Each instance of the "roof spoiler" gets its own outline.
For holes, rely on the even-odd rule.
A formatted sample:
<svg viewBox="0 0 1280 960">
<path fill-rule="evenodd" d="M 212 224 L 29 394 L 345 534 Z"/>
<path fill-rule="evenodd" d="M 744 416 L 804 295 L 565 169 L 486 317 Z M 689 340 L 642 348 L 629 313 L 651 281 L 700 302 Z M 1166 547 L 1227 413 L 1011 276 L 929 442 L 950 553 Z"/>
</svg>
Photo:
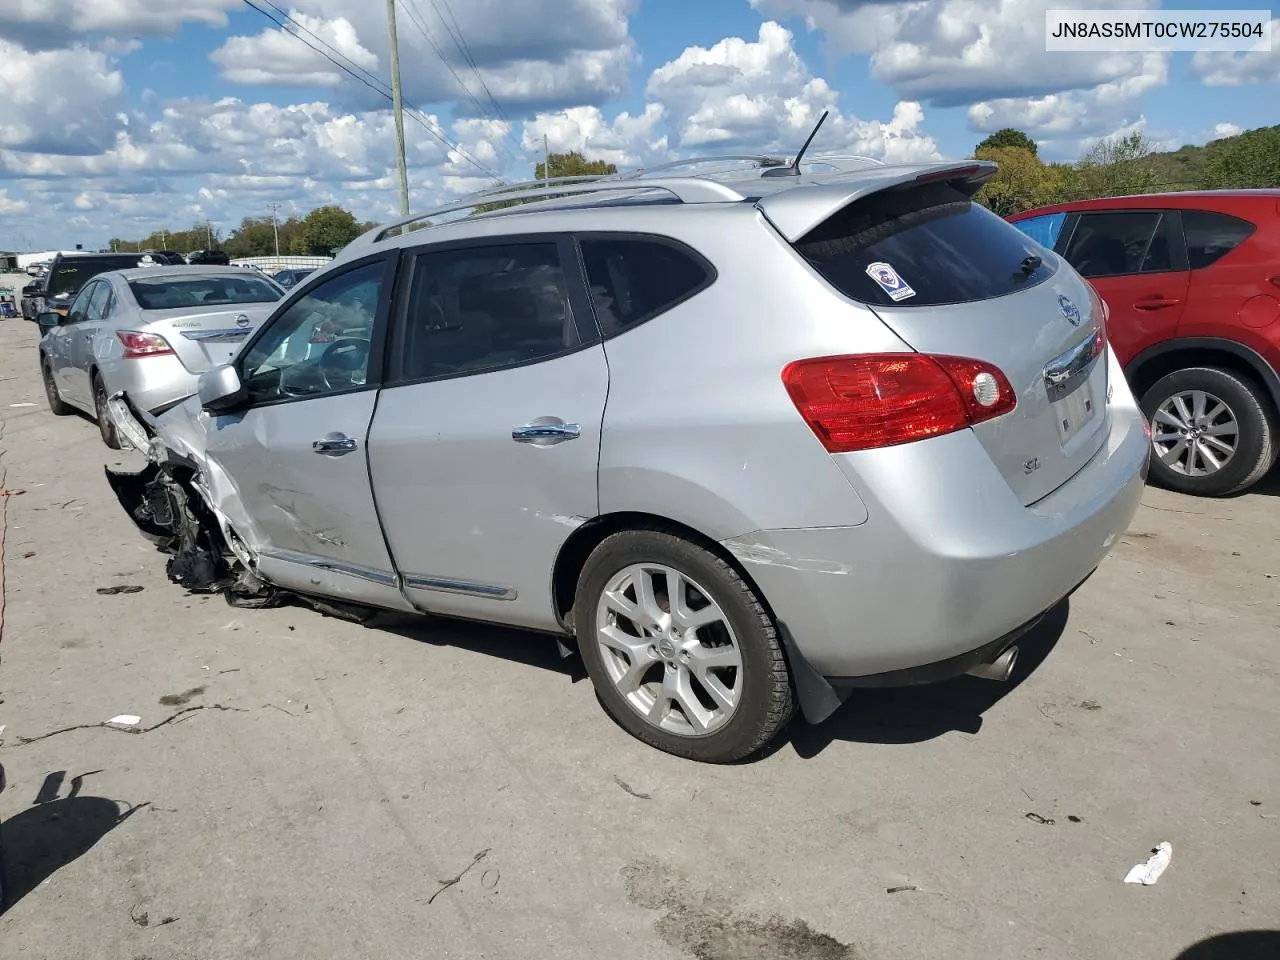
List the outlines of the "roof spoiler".
<svg viewBox="0 0 1280 960">
<path fill-rule="evenodd" d="M 838 182 L 801 187 L 766 196 L 756 202 L 759 210 L 790 243 L 795 243 L 839 211 L 868 195 L 889 189 L 909 187 L 916 184 L 948 182 L 971 197 L 997 170 L 995 162 L 968 160 L 927 164 L 895 165 L 865 168 L 857 178 L 844 183 Z"/>
</svg>

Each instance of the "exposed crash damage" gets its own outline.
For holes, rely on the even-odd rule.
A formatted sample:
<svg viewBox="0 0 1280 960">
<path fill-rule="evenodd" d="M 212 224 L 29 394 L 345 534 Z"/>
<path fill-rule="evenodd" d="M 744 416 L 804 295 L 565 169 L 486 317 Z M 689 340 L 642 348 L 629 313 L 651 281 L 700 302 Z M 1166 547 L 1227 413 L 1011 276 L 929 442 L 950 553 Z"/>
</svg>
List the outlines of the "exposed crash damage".
<svg viewBox="0 0 1280 960">
<path fill-rule="evenodd" d="M 136 411 L 123 394 L 112 396 L 107 407 L 123 438 L 148 456 L 148 464 L 140 471 L 105 469 L 106 478 L 118 500 L 143 535 L 169 557 L 165 568 L 169 580 L 195 594 L 221 594 L 231 606 L 258 609 L 276 606 L 295 598 L 325 614 L 356 622 L 367 622 L 378 612 L 373 609 L 311 597 L 278 588 L 257 574 L 254 557 L 210 504 L 198 462 L 169 448 L 156 434 L 153 416 Z"/>
</svg>

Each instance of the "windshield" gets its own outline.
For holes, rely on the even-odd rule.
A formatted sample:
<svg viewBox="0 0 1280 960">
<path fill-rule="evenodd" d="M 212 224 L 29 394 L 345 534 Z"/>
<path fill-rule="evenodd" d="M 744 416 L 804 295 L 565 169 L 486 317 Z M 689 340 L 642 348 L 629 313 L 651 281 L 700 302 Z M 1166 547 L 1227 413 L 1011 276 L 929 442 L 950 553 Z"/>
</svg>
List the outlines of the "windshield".
<svg viewBox="0 0 1280 960">
<path fill-rule="evenodd" d="M 238 276 L 217 276 L 149 278 L 130 281 L 129 286 L 142 310 L 162 310 L 253 303 L 267 303 L 279 300 L 283 292 L 268 280 L 250 275 Z"/>
<path fill-rule="evenodd" d="M 128 257 L 106 257 L 78 260 L 71 259 L 59 262 L 53 270 L 48 280 L 48 295 L 52 297 L 74 295 L 90 279 L 104 272 L 134 268 L 139 265 L 140 257 L 135 255 Z"/>
</svg>

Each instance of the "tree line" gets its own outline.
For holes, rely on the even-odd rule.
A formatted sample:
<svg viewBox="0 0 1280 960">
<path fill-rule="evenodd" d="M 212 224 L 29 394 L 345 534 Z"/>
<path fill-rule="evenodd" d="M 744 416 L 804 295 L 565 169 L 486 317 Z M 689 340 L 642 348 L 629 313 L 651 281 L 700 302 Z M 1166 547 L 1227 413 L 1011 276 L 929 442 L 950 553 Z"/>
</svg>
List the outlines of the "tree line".
<svg viewBox="0 0 1280 960">
<path fill-rule="evenodd" d="M 1003 217 L 1045 204 L 1090 198 L 1197 189 L 1239 189 L 1280 187 L 1280 125 L 1212 141 L 1203 147 L 1184 147 L 1169 154 L 1155 151 L 1151 142 L 1140 131 L 1099 141 L 1076 163 L 1044 163 L 1039 157 L 1036 143 L 1024 132 L 1008 127 L 993 133 L 976 146 L 973 158 L 995 161 L 1000 167 L 975 198 Z"/>
<path fill-rule="evenodd" d="M 196 250 L 215 249 L 224 251 L 232 258 L 284 255 L 329 256 L 375 225 L 360 222 L 352 213 L 337 205 L 326 205 L 315 209 L 302 218 L 295 215 L 282 219 L 267 217 L 246 217 L 225 236 L 210 223 L 197 223 L 184 230 L 157 230 L 138 240 L 111 239 L 109 249 L 119 251 L 170 250 L 185 254 Z"/>
</svg>

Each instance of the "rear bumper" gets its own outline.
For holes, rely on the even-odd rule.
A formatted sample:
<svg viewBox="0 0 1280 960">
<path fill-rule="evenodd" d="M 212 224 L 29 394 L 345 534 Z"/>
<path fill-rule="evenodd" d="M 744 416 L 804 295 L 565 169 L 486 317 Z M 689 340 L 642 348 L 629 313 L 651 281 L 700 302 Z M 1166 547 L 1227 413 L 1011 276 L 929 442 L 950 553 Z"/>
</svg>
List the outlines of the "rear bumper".
<svg viewBox="0 0 1280 960">
<path fill-rule="evenodd" d="M 1126 391 L 1112 411 L 1109 436 L 1094 458 L 1063 487 L 1029 508 L 1019 504 L 973 436 L 966 431 L 882 452 L 873 458 L 838 458 L 868 507 L 869 520 L 861 526 L 762 531 L 723 542 L 758 584 L 766 600 L 812 668 L 839 686 L 885 685 L 954 676 L 997 655 L 1091 574 L 1136 514 L 1145 482 L 1150 449 L 1141 415 Z"/>
<path fill-rule="evenodd" d="M 187 369 L 175 355 L 130 359 L 113 359 L 102 364 L 101 371 L 109 396 L 123 392 L 137 409 L 151 412 L 160 411 L 196 393 L 198 377 Z"/>
</svg>

